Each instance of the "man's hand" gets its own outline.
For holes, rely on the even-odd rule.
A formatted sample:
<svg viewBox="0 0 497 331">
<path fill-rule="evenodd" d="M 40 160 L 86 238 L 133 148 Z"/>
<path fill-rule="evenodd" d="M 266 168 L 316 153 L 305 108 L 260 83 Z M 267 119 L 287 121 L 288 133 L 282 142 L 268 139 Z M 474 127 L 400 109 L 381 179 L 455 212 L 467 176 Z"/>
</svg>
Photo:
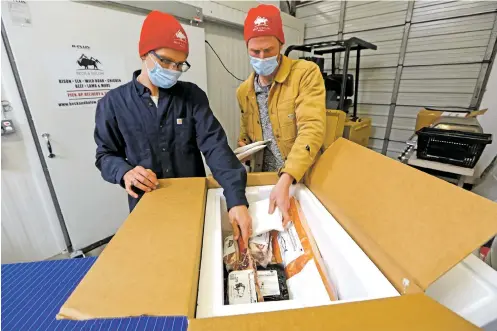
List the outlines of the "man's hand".
<svg viewBox="0 0 497 331">
<path fill-rule="evenodd" d="M 285 228 L 289 221 L 291 221 L 289 212 L 290 208 L 290 194 L 289 190 L 291 185 L 294 180 L 292 176 L 286 173 L 283 173 L 275 186 L 272 190 L 270 195 L 269 214 L 273 214 L 276 207 L 281 211 L 283 218 L 283 225 Z"/>
<path fill-rule="evenodd" d="M 134 198 L 138 198 L 138 194 L 135 193 L 132 189 L 133 186 L 145 192 L 149 192 L 157 188 L 159 184 L 156 174 L 152 171 L 141 166 L 136 166 L 135 168 L 127 172 L 123 177 L 125 188 L 128 194 Z"/>
<path fill-rule="evenodd" d="M 248 211 L 247 207 L 243 205 L 240 206 L 236 206 L 231 208 L 229 212 L 229 219 L 232 224 L 234 231 L 234 240 L 238 240 L 241 230 L 241 235 L 248 248 L 248 240 L 252 233 L 252 221 Z"/>
</svg>

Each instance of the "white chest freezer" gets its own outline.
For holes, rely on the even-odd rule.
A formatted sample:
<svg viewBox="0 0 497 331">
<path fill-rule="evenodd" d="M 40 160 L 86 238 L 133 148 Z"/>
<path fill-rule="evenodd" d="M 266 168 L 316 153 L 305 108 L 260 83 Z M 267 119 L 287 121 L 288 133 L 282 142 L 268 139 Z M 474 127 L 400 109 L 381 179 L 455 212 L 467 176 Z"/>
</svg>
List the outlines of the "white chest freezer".
<svg viewBox="0 0 497 331">
<path fill-rule="evenodd" d="M 434 283 L 427 289 L 426 294 L 472 323 L 489 331 L 497 331 L 497 272 L 474 255 L 470 255 Z"/>
<path fill-rule="evenodd" d="M 339 294 L 339 301 L 322 300 L 322 296 L 314 300 L 307 301 L 292 300 L 232 305 L 224 305 L 223 261 L 223 240 L 231 231 L 225 200 L 221 189 L 210 189 L 207 194 L 206 208 L 196 318 L 203 318 L 246 314 L 343 303 L 399 296 L 400 294 L 359 246 L 326 209 L 306 186 L 299 184 L 292 187 L 291 194 L 299 201 L 327 269 Z M 497 273 L 483 262 L 474 256 L 469 256 L 430 286 L 425 293 L 431 297 L 474 324 L 489 330 L 497 330 Z M 247 197 L 250 203 L 268 198 L 273 186 L 254 186 L 247 188 Z M 287 281 L 288 287 L 293 286 Z M 301 291 L 306 289 L 292 289 Z"/>
</svg>

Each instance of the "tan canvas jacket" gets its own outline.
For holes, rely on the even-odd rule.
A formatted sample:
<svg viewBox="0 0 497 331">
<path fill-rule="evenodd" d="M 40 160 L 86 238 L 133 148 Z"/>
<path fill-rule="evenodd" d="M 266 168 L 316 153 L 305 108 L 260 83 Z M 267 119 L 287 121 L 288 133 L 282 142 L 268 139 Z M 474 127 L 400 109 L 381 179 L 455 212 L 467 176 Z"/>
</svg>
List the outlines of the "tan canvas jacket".
<svg viewBox="0 0 497 331">
<path fill-rule="evenodd" d="M 280 172 L 285 172 L 291 175 L 296 181 L 300 181 L 306 172 L 312 165 L 323 144 L 325 133 L 325 88 L 323 78 L 318 66 L 312 62 L 304 60 L 294 60 L 282 55 L 282 61 L 269 94 L 268 105 L 270 119 L 277 144 L 285 161 L 284 165 Z M 239 140 L 248 143 L 263 140 L 260 118 L 254 87 L 254 73 L 252 73 L 247 80 L 242 83 L 236 92 L 241 111 L 240 132 Z"/>
</svg>

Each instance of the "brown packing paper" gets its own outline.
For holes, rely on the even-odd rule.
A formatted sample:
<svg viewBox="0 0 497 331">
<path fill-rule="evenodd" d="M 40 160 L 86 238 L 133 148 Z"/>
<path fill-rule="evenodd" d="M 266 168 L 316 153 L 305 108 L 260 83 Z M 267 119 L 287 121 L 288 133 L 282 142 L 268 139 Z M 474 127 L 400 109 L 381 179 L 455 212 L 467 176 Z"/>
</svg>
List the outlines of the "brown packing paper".
<svg viewBox="0 0 497 331">
<path fill-rule="evenodd" d="M 58 318 L 77 319 L 106 318 L 148 315 L 154 316 L 175 315 L 193 316 L 196 301 L 201 242 L 204 217 L 206 184 L 205 178 L 193 178 L 187 180 L 179 179 L 160 180 L 160 188 L 152 193 L 147 193 L 140 202 L 61 309 Z"/>
<path fill-rule="evenodd" d="M 321 156 L 307 183 L 309 188 L 331 213 L 338 216 L 337 212 L 353 223 L 353 227 L 368 236 L 379 248 L 396 262 L 401 270 L 405 270 L 418 286 L 425 289 L 432 283 L 491 237 L 497 233 L 497 204 L 458 187 L 393 160 L 368 149 L 343 139 L 339 139 Z M 380 261 L 373 252 L 365 251 L 376 262 Z M 380 269 L 388 274 L 389 266 L 379 264 Z M 337 221 L 342 222 L 341 217 L 337 217 Z"/>
<path fill-rule="evenodd" d="M 241 331 L 260 330 L 283 331 L 300 331 L 304 330 L 315 331 L 343 330 L 352 331 L 358 330 L 379 331 L 460 331 L 480 330 L 478 328 L 437 303 L 423 294 L 417 294 L 400 297 L 343 304 L 312 308 L 282 311 L 272 313 L 243 315 L 217 318 L 197 319 L 190 321 L 188 331 L 230 331 L 234 330 Z"/>
</svg>

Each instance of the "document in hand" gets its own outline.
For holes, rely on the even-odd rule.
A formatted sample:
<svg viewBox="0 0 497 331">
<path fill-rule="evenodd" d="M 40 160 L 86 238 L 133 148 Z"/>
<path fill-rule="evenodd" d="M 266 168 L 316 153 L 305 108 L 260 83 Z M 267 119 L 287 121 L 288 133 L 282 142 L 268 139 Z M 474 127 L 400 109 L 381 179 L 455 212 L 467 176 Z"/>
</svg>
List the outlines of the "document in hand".
<svg viewBox="0 0 497 331">
<path fill-rule="evenodd" d="M 234 152 L 238 159 L 241 160 L 265 148 L 267 143 L 270 141 L 268 140 L 264 140 L 266 141 L 260 141 L 249 144 L 238 148 L 234 150 Z"/>
</svg>

